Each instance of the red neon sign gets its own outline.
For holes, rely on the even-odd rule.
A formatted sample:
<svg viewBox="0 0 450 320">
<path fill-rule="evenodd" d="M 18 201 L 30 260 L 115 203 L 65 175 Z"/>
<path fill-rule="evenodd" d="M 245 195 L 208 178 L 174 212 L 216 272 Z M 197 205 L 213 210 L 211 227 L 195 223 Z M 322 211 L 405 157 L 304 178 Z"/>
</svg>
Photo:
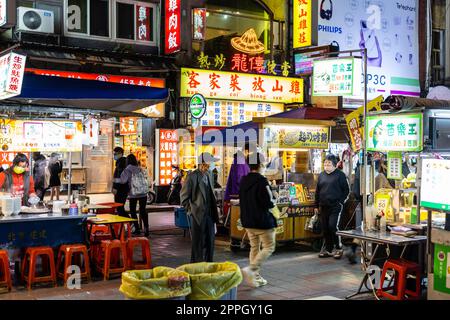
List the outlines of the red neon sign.
<svg viewBox="0 0 450 320">
<path fill-rule="evenodd" d="M 165 3 L 165 53 L 170 54 L 179 51 L 181 48 L 181 39 L 180 35 L 181 29 L 181 0 L 166 0 Z"/>
</svg>

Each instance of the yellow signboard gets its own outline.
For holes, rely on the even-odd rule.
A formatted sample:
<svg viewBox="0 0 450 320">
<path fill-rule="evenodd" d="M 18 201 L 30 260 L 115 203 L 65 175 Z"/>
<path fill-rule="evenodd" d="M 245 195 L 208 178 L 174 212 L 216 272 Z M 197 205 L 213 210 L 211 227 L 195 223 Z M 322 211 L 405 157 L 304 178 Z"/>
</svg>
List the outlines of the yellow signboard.
<svg viewBox="0 0 450 320">
<path fill-rule="evenodd" d="M 77 152 L 82 151 L 83 125 L 78 121 L 46 121 L 24 120 L 2 120 L 0 123 L 0 144 L 3 151 L 14 152 L 33 152 L 37 151 L 44 152 Z"/>
<path fill-rule="evenodd" d="M 362 106 L 345 117 L 350 135 L 352 143 L 352 147 L 355 152 L 361 150 L 363 147 L 362 141 L 364 136 L 364 126 L 363 122 L 364 110 L 364 106 Z M 381 111 L 381 104 L 385 98 L 381 95 L 367 103 L 367 108 L 368 112 L 373 111 Z"/>
<path fill-rule="evenodd" d="M 312 17 L 313 13 L 312 8 L 312 0 L 294 0 L 293 3 L 293 48 L 301 48 L 305 47 L 312 46 Z"/>
<path fill-rule="evenodd" d="M 212 70 L 193 69 L 181 68 L 181 97 L 190 97 L 198 93 L 203 95 L 207 99 L 231 100 L 246 101 L 254 101 L 284 103 L 299 103 L 303 102 L 304 87 L 303 86 L 303 79 L 299 78 L 280 77 L 255 74 L 250 74 L 234 72 L 227 72 Z"/>
<path fill-rule="evenodd" d="M 328 127 L 314 126 L 304 126 L 306 125 L 293 126 L 269 125 L 265 127 L 265 135 L 268 146 L 273 147 L 277 147 L 281 149 L 300 149 L 304 148 L 327 149 L 330 136 Z"/>
</svg>

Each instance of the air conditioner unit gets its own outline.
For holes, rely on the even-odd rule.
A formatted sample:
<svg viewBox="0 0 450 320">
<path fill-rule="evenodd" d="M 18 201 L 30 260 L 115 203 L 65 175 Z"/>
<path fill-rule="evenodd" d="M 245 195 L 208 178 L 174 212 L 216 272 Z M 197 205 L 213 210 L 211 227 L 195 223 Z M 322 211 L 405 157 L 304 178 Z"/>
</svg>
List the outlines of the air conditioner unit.
<svg viewBox="0 0 450 320">
<path fill-rule="evenodd" d="M 17 7 L 17 31 L 21 31 L 43 33 L 54 33 L 54 13 L 51 11 L 29 8 L 25 7 Z"/>
</svg>

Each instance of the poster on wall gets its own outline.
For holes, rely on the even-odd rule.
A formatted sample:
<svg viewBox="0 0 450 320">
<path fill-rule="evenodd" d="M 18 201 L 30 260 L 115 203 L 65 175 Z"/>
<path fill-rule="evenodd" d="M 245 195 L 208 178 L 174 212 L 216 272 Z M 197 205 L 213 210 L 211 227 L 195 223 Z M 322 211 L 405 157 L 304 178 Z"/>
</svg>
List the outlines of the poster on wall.
<svg viewBox="0 0 450 320">
<path fill-rule="evenodd" d="M 2 151 L 15 152 L 33 152 L 37 151 L 44 152 L 77 152 L 82 151 L 83 127 L 81 122 L 71 121 L 57 121 L 13 120 L 3 120 L 0 124 L 0 143 Z"/>
<path fill-rule="evenodd" d="M 334 44 L 341 51 L 367 48 L 368 52 L 368 98 L 372 99 L 381 94 L 385 97 L 393 95 L 420 96 L 419 73 L 418 28 L 418 0 L 403 0 L 399 1 L 385 0 L 323 0 L 318 13 L 318 45 L 327 45 Z"/>
<path fill-rule="evenodd" d="M 443 186 L 450 186 L 450 160 L 434 159 L 422 159 L 422 170 L 421 193 L 420 204 L 422 207 L 440 210 L 450 210 L 450 188 L 443 188 Z"/>
</svg>

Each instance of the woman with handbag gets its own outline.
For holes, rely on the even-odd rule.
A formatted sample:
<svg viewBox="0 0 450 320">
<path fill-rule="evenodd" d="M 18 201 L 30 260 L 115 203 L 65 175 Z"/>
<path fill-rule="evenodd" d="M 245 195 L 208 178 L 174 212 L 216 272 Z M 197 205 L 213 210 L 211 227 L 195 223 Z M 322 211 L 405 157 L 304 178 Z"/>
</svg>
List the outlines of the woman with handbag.
<svg viewBox="0 0 450 320">
<path fill-rule="evenodd" d="M 245 228 L 250 241 L 251 248 L 249 258 L 250 262 L 250 266 L 242 269 L 243 274 L 248 284 L 254 287 L 266 286 L 267 282 L 260 274 L 261 264 L 268 259 L 275 250 L 276 243 L 275 232 L 277 225 L 277 221 L 274 215 L 278 214 L 275 209 L 274 213 L 271 212 L 275 205 L 268 181 L 260 172 L 263 166 L 264 158 L 262 154 L 257 153 L 249 156 L 248 162 L 250 169 L 250 173 L 242 178 L 239 191 L 240 201 L 240 215 L 242 226 Z M 263 248 L 260 250 L 261 244 Z"/>
</svg>

